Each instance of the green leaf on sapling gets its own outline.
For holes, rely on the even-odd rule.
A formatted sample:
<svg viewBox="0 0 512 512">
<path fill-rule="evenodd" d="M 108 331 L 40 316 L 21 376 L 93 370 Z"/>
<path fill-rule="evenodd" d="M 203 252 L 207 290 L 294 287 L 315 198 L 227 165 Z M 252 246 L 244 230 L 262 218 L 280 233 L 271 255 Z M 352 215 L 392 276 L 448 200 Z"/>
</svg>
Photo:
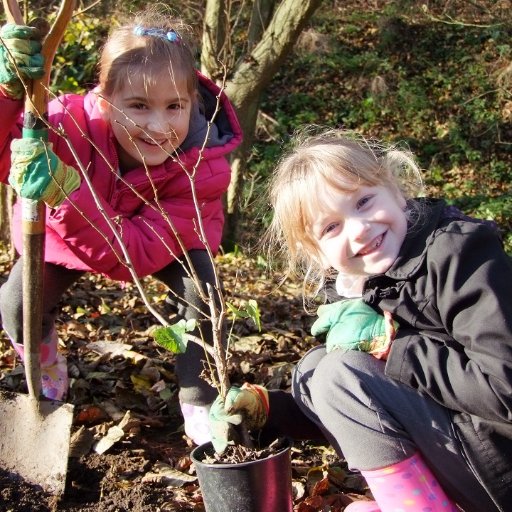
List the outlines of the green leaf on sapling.
<svg viewBox="0 0 512 512">
<path fill-rule="evenodd" d="M 253 321 L 257 327 L 259 332 L 260 330 L 261 332 L 261 317 L 259 307 L 257 301 L 253 299 L 250 299 L 247 304 L 246 306 L 246 310 L 249 316 Z"/>
<path fill-rule="evenodd" d="M 175 354 L 180 354 L 185 353 L 188 341 L 186 333 L 194 330 L 196 326 L 196 319 L 191 319 L 187 320 L 183 319 L 176 323 L 168 326 L 156 328 L 152 334 L 157 344 L 169 351 Z"/>
<path fill-rule="evenodd" d="M 227 302 L 227 307 L 235 319 L 244 318 L 250 318 L 254 323 L 258 329 L 258 331 L 261 331 L 261 319 L 259 307 L 257 301 L 251 298 L 247 303 L 245 303 L 241 309 L 239 309 L 231 303 Z"/>
<path fill-rule="evenodd" d="M 235 319 L 242 318 L 248 318 L 248 314 L 245 310 L 241 309 L 239 309 L 233 304 L 229 302 L 227 302 L 227 306 L 229 310 Z"/>
</svg>

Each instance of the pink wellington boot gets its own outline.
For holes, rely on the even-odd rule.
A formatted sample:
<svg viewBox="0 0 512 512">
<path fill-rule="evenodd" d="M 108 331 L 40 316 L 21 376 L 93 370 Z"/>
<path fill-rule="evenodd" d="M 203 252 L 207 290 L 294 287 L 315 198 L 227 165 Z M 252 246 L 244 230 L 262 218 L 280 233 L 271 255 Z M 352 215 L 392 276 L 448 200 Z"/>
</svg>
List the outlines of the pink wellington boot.
<svg viewBox="0 0 512 512">
<path fill-rule="evenodd" d="M 375 501 L 358 501 L 350 504 L 343 510 L 346 512 L 381 512 L 381 510 Z"/>
<path fill-rule="evenodd" d="M 180 402 L 180 406 L 184 421 L 184 429 L 187 436 L 193 440 L 195 444 L 200 445 L 211 441 L 211 435 L 209 425 L 209 412 L 211 405 L 207 405 L 199 406 Z"/>
<path fill-rule="evenodd" d="M 68 372 L 66 358 L 58 353 L 57 347 L 58 343 L 58 337 L 54 328 L 50 334 L 46 337 L 41 344 L 41 352 L 40 356 L 41 368 L 41 392 L 43 396 L 51 400 L 63 401 L 66 396 L 68 388 Z M 13 346 L 23 362 L 24 360 L 24 348 L 23 344 L 11 342 Z"/>
<path fill-rule="evenodd" d="M 458 507 L 447 496 L 419 454 L 417 453 L 411 457 L 398 463 L 382 469 L 362 472 L 376 501 L 372 502 L 355 502 L 344 508 L 346 512 L 415 512 L 421 511 L 438 512 L 459 512 Z"/>
</svg>

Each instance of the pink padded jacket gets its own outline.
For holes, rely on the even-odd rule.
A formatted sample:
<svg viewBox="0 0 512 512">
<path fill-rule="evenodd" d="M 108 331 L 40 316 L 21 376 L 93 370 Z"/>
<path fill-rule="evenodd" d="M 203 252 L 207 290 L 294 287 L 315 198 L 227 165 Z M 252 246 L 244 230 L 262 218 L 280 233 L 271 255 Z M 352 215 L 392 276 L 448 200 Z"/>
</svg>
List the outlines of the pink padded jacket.
<svg viewBox="0 0 512 512">
<path fill-rule="evenodd" d="M 132 265 L 139 277 L 152 274 L 170 263 L 183 252 L 172 228 L 178 233 L 185 249 L 202 249 L 206 246 L 198 235 L 198 222 L 189 178 L 181 166 L 191 171 L 196 165 L 195 188 L 207 241 L 214 254 L 220 245 L 224 220 L 222 198 L 230 182 L 230 168 L 226 155 L 240 145 L 242 134 L 234 109 L 227 98 L 212 81 L 198 73 L 202 106 L 193 113 L 189 133 L 179 152 L 179 163 L 170 158 L 162 165 L 149 168 L 150 178 L 143 167 L 132 170 L 120 177 L 118 171 L 118 156 L 110 125 L 103 120 L 97 105 L 95 92 L 90 92 L 84 96 L 67 94 L 50 102 L 48 108 L 48 122 L 62 130 L 87 172 L 101 203 L 101 209 L 96 203 L 85 181 L 58 208 L 47 211 L 45 260 L 69 268 L 100 273 L 114 280 L 128 281 L 132 279 L 119 244 L 100 209 L 112 220 L 128 252 Z M 21 136 L 22 102 L 0 97 L 2 122 L 0 126 L 0 180 L 6 182 L 10 165 L 10 143 L 13 138 Z M 79 169 L 66 140 L 50 130 L 49 138 L 55 152 L 64 162 Z M 13 233 L 17 250 L 21 253 L 20 204 L 15 205 Z M 220 109 L 209 129 L 207 123 L 215 110 L 217 98 L 220 97 Z M 112 172 L 105 160 L 117 171 Z M 202 147 L 207 134 L 206 147 Z"/>
</svg>

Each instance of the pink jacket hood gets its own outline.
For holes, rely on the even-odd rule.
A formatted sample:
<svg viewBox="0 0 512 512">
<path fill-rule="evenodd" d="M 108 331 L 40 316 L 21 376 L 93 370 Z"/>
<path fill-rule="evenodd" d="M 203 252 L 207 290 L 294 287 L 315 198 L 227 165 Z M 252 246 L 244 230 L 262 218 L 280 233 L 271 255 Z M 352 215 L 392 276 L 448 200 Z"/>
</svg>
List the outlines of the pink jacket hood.
<svg viewBox="0 0 512 512">
<path fill-rule="evenodd" d="M 204 249 L 206 242 L 215 254 L 220 244 L 224 220 L 222 198 L 230 182 L 230 167 L 226 156 L 241 143 L 242 134 L 234 109 L 224 93 L 209 79 L 198 73 L 203 106 L 193 114 L 189 134 L 175 160 L 170 158 L 162 165 L 149 168 L 149 174 L 143 167 L 129 171 L 121 177 L 117 174 L 118 156 L 110 126 L 101 116 L 94 91 L 84 95 L 65 95 L 49 103 L 48 118 L 50 124 L 61 129 L 67 140 L 50 130 L 49 138 L 57 155 L 66 163 L 86 173 L 96 192 L 98 205 L 84 178 L 78 189 L 56 209 L 47 210 L 45 261 L 75 269 L 96 272 L 115 280 L 130 281 L 132 277 L 128 267 L 131 266 L 139 277 L 150 275 L 166 266 L 183 253 L 183 249 Z M 12 117 L 12 123 L 6 122 L 7 130 L 0 128 L 0 176 L 6 181 L 10 160 L 10 139 L 20 136 L 22 103 L 0 97 L 3 109 Z M 18 204 L 15 208 L 13 232 L 17 249 L 21 252 L 20 209 Z M 189 175 L 195 167 L 195 194 L 200 213 L 198 218 Z M 219 97 L 220 109 L 209 128 L 207 121 L 211 120 Z M 81 166 L 77 162 L 67 143 L 73 147 Z M 204 227 L 205 241 L 199 232 L 199 225 Z M 117 240 L 121 237 L 125 252 Z M 207 144 L 202 148 L 207 133 Z"/>
</svg>

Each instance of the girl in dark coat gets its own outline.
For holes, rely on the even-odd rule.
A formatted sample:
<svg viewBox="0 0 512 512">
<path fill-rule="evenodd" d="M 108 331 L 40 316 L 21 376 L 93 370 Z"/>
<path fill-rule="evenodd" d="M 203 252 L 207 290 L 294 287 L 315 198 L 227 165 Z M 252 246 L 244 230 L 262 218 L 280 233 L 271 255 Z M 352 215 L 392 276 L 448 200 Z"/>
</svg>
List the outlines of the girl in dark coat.
<svg viewBox="0 0 512 512">
<path fill-rule="evenodd" d="M 327 334 L 326 343 L 308 352 L 294 370 L 292 395 L 252 386 L 231 389 L 224 403 L 218 398 L 210 413 L 215 442 L 221 449 L 226 436 L 226 423 L 234 412 L 244 412 L 252 425 L 260 428 L 266 419 L 266 427 L 298 438 L 321 432 L 352 468 L 362 472 L 376 501 L 352 503 L 346 510 L 371 512 L 424 511 L 507 512 L 512 507 L 512 266 L 495 228 L 487 223 L 471 219 L 440 201 L 414 198 L 422 193 L 420 173 L 410 153 L 371 143 L 339 131 L 329 131 L 302 139 L 279 164 L 270 188 L 274 217 L 270 233 L 273 241 L 285 249 L 291 271 L 304 270 L 307 284 L 314 283 L 318 291 L 335 273 L 338 301 L 320 307 L 312 331 L 314 335 Z"/>
</svg>

